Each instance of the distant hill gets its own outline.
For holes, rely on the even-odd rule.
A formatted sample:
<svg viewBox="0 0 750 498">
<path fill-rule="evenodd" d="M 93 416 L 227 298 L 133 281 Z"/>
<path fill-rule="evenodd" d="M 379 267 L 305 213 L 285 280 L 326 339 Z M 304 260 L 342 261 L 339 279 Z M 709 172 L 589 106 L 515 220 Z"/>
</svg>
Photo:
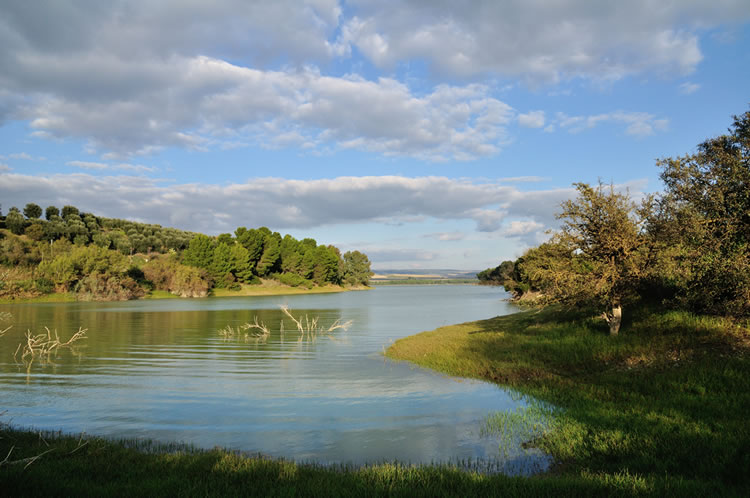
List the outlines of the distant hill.
<svg viewBox="0 0 750 498">
<path fill-rule="evenodd" d="M 454 281 L 460 281 L 475 282 L 478 271 L 474 271 L 447 269 L 374 269 L 374 274 L 371 278 L 371 282 L 375 284 L 380 283 L 412 282 L 415 281 L 435 283 Z"/>
</svg>

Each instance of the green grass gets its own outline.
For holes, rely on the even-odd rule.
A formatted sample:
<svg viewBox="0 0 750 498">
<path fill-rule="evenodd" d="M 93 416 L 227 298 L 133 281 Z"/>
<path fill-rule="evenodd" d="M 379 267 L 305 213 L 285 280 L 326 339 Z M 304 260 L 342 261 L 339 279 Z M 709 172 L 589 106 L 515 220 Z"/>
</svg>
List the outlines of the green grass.
<svg viewBox="0 0 750 498">
<path fill-rule="evenodd" d="M 56 293 L 46 294 L 31 298 L 5 299 L 0 299 L 0 304 L 34 303 L 51 303 L 74 302 L 76 301 L 75 294 L 67 292 L 65 293 Z"/>
<path fill-rule="evenodd" d="M 142 298 L 145 299 L 176 299 L 180 297 L 176 295 L 164 290 L 151 290 L 147 295 Z"/>
<path fill-rule="evenodd" d="M 638 311 L 617 337 L 609 337 L 602 321 L 584 313 L 563 313 L 550 308 L 441 328 L 397 341 L 386 353 L 390 358 L 406 360 L 452 375 L 484 379 L 512 388 L 559 409 L 539 420 L 530 419 L 536 430 L 529 433 L 533 444 L 555 456 L 554 475 L 587 480 L 594 474 L 608 482 L 629 482 L 636 489 L 652 490 L 664 481 L 687 483 L 694 494 L 700 494 L 700 489 L 713 489 L 712 493 L 730 494 L 750 491 L 750 387 L 750 331 L 729 321 L 677 312 L 653 313 Z M 525 415 L 504 414 L 487 421 L 488 430 L 501 430 L 508 424 L 524 428 Z"/>
<path fill-rule="evenodd" d="M 308 289 L 304 287 L 293 287 L 281 284 L 277 282 L 268 280 L 259 285 L 252 285 L 242 284 L 241 290 L 217 289 L 213 289 L 210 294 L 215 297 L 257 296 L 289 295 L 298 294 L 314 294 L 344 292 L 350 290 L 360 290 L 360 288 L 352 289 L 336 285 L 329 285 Z"/>
<path fill-rule="evenodd" d="M 415 497 L 459 496 L 628 496 L 645 493 L 657 495 L 710 495 L 716 490 L 703 483 L 662 478 L 651 482 L 627 472 L 612 474 L 588 472 L 572 477 L 563 475 L 530 478 L 485 475 L 448 466 L 414 466 L 392 463 L 364 466 L 344 466 L 324 467 L 256 456 L 247 456 L 219 449 L 203 451 L 174 445 L 163 446 L 147 441 L 109 441 L 97 438 L 83 438 L 2 427 L 0 431 L 0 448 L 3 458 L 12 449 L 7 464 L 0 465 L 0 480 L 3 496 L 336 496 L 392 496 Z M 30 463 L 27 459 L 43 453 L 41 457 Z"/>
</svg>

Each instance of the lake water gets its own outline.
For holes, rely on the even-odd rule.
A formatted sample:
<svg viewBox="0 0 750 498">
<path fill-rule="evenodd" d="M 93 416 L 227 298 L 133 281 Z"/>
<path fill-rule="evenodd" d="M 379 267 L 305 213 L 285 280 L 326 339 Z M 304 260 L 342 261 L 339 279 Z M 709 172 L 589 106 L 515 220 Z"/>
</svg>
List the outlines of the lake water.
<svg viewBox="0 0 750 498">
<path fill-rule="evenodd" d="M 480 435 L 483 420 L 491 411 L 513 410 L 523 401 L 492 384 L 448 377 L 406 363 L 387 360 L 381 355 L 393 340 L 444 325 L 516 312 L 501 288 L 463 285 L 419 286 L 381 286 L 369 291 L 293 296 L 152 300 L 126 302 L 0 305 L 0 310 L 13 313 L 12 327 L 0 341 L 0 411 L 7 411 L 1 420 L 15 425 L 122 438 L 148 438 L 164 442 L 182 442 L 208 448 L 216 446 L 322 464 L 394 461 L 421 463 L 478 460 L 509 473 L 526 473 L 546 467 L 549 460 L 537 451 L 518 448 L 501 455 L 496 438 Z M 73 351 L 61 350 L 51 361 L 15 362 L 13 354 L 26 331 L 43 332 L 45 326 L 57 330 L 64 341 L 81 327 L 88 329 L 87 336 Z M 354 321 L 349 330 L 313 337 L 300 335 L 292 321 L 282 315 L 278 305 L 286 304 L 295 316 L 315 317 L 326 327 L 338 319 Z M 267 339 L 239 336 L 224 338 L 218 330 L 254 321 L 256 317 L 272 330 Z"/>
</svg>

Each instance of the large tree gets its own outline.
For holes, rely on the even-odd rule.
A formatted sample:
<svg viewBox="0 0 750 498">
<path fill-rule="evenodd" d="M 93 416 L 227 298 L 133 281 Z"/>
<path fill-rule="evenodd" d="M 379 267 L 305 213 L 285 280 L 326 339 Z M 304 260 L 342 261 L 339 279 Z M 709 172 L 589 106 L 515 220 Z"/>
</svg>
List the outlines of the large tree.
<svg viewBox="0 0 750 498">
<path fill-rule="evenodd" d="M 598 308 L 609 325 L 610 335 L 617 335 L 621 326 L 623 306 L 637 297 L 638 286 L 645 273 L 647 257 L 647 239 L 643 229 L 646 214 L 639 209 L 627 194 L 618 193 L 612 185 L 606 186 L 601 183 L 595 187 L 577 182 L 578 198 L 562 203 L 562 211 L 557 217 L 564 221 L 561 230 L 551 241 L 529 252 L 523 258 L 522 269 L 533 285 L 541 290 L 549 301 L 562 303 L 574 306 L 592 306 Z"/>
<path fill-rule="evenodd" d="M 662 248 L 658 279 L 662 287 L 670 291 L 681 305 L 699 312 L 750 316 L 750 111 L 740 116 L 736 116 L 728 134 L 707 140 L 699 145 L 695 154 L 661 160 L 657 163 L 662 169 L 661 177 L 665 184 L 665 191 L 656 204 L 657 208 L 651 224 L 652 235 Z"/>
</svg>

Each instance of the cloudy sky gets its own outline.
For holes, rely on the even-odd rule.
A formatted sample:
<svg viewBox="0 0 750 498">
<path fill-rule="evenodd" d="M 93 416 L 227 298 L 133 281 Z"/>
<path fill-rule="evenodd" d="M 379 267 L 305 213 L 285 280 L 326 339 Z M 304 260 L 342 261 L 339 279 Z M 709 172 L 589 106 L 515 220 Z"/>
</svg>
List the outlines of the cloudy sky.
<svg viewBox="0 0 750 498">
<path fill-rule="evenodd" d="M 733 115 L 747 111 L 750 97 L 750 4 L 747 0 L 519 1 L 367 0 L 184 1 L 4 0 L 0 5 L 0 200 L 4 213 L 10 206 L 72 204 L 85 211 L 214 234 L 257 226 L 367 252 L 376 268 L 435 268 L 482 269 L 517 256 L 544 238 L 560 202 L 572 195 L 572 182 L 612 182 L 636 195 L 661 189 L 655 159 L 691 153 L 702 140 L 725 132 Z"/>
</svg>

